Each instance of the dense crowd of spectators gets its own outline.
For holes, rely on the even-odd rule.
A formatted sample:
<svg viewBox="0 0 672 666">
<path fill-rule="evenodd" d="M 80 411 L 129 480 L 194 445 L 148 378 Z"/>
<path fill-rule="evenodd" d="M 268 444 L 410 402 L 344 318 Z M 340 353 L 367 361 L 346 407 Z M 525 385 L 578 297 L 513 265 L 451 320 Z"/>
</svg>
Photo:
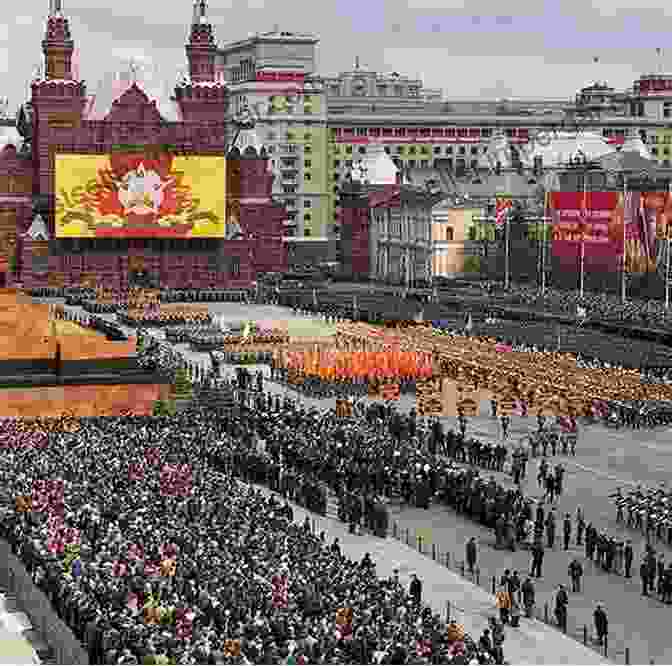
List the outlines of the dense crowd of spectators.
<svg viewBox="0 0 672 666">
<path fill-rule="evenodd" d="M 239 418 L 212 419 L 210 415 L 189 411 L 173 417 L 82 418 L 75 432 L 52 432 L 33 446 L 19 445 L 13 422 L 3 422 L 0 474 L 6 497 L 0 528 L 62 617 L 86 645 L 92 663 L 121 664 L 146 663 L 306 663 L 459 664 L 501 662 L 501 641 L 489 650 L 475 644 L 458 624 L 448 624 L 423 605 L 418 580 L 406 592 L 396 575 L 387 581 L 376 577 L 374 564 L 368 554 L 360 563 L 343 556 L 337 541 L 328 546 L 324 535 L 312 534 L 308 520 L 302 527 L 292 522 L 292 508 L 235 480 L 238 475 L 257 480 L 279 470 L 277 488 L 288 496 L 316 503 L 315 454 L 322 450 L 322 473 L 346 474 L 357 486 L 370 467 L 352 468 L 360 451 L 367 458 L 368 447 L 357 437 L 345 436 L 332 414 L 307 414 L 286 403 L 281 411 L 251 410 Z M 412 464 L 411 450 L 397 439 L 407 463 Z M 288 469 L 298 482 L 286 482 Z M 313 499 L 304 492 L 311 482 Z M 379 476 L 380 464 L 369 470 Z"/>
<path fill-rule="evenodd" d="M 492 283 L 483 283 L 482 292 L 502 304 L 519 305 L 527 307 L 540 308 L 554 313 L 576 315 L 578 306 L 585 308 L 587 317 L 618 323 L 659 327 L 664 327 L 668 325 L 664 302 L 652 299 L 630 299 L 621 304 L 619 296 L 605 293 L 585 292 L 582 297 L 578 290 L 561 290 L 547 287 L 543 301 L 540 297 L 539 287 L 530 285 L 511 285 L 508 292 L 494 291 Z"/>
</svg>

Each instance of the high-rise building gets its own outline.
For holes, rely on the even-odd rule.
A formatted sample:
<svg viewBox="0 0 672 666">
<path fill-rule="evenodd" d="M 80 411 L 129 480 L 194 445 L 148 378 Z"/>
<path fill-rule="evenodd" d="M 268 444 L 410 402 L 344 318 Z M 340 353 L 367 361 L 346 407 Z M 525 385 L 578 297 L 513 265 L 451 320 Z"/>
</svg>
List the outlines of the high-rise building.
<svg viewBox="0 0 672 666">
<path fill-rule="evenodd" d="M 318 261 L 330 260 L 341 226 L 338 190 L 345 175 L 373 144 L 380 144 L 405 173 L 414 169 L 420 178 L 435 178 L 445 193 L 465 194 L 473 183 L 478 186 L 480 198 L 489 181 L 483 171 L 528 169 L 540 173 L 557 165 L 545 162 L 548 151 L 534 159 L 536 147 L 547 144 L 557 132 L 581 132 L 593 134 L 617 148 L 639 134 L 645 151 L 663 168 L 672 168 L 672 126 L 668 129 L 672 112 L 672 75 L 643 74 L 629 90 L 619 91 L 600 81 L 582 88 L 573 99 L 462 100 L 446 98 L 440 90 L 427 90 L 420 78 L 410 78 L 395 72 L 384 74 L 369 69 L 356 60 L 353 68 L 334 77 L 318 76 L 316 62 L 317 36 L 275 31 L 219 47 L 217 69 L 229 87 L 231 97 L 230 114 L 248 104 L 256 114 L 262 142 L 271 156 L 276 176 L 275 193 L 287 203 L 286 242 L 297 248 L 292 256 L 301 256 Z M 500 165 L 492 144 L 503 143 Z"/>
</svg>

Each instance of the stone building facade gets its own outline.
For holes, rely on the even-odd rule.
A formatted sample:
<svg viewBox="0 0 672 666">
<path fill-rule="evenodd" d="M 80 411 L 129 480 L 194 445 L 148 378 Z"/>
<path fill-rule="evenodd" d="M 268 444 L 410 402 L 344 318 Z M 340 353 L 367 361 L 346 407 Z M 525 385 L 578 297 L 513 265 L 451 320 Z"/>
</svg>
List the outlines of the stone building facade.
<svg viewBox="0 0 672 666">
<path fill-rule="evenodd" d="M 282 240 L 285 209 L 272 199 L 272 176 L 265 151 L 248 148 L 242 153 L 227 146 L 226 111 L 229 99 L 226 85 L 215 79 L 216 47 L 204 0 L 197 0 L 186 50 L 190 74 L 176 86 L 172 100 L 179 120 L 166 120 L 142 88 L 134 82 L 115 100 L 103 120 L 89 118 L 85 83 L 74 79 L 71 62 L 74 46 L 68 22 L 60 9 L 51 8 L 42 45 L 46 72 L 31 83 L 31 99 L 21 107 L 17 119 L 18 140 L 6 141 L 0 152 L 0 266 L 4 283 L 17 282 L 27 286 L 94 284 L 122 287 L 142 272 L 156 284 L 167 287 L 198 287 L 243 288 L 249 286 L 260 272 L 285 270 L 286 256 Z M 119 146 L 166 147 L 178 154 L 227 157 L 226 188 L 227 222 L 234 222 L 239 231 L 234 237 L 157 239 L 55 238 L 55 153 L 107 154 Z M 34 221 L 37 214 L 44 222 L 44 228 L 36 237 Z"/>
</svg>

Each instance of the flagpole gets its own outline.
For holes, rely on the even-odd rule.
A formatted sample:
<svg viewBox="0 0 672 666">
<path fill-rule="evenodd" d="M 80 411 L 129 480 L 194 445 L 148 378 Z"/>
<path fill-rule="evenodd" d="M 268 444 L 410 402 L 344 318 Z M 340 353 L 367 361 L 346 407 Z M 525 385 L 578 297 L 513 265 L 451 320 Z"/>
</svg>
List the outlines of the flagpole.
<svg viewBox="0 0 672 666">
<path fill-rule="evenodd" d="M 665 288 L 665 308 L 666 312 L 669 312 L 670 302 L 670 278 L 669 280 L 670 272 L 670 238 L 669 229 L 666 229 L 666 265 Z"/>
<path fill-rule="evenodd" d="M 581 231 L 580 262 L 580 298 L 583 299 L 584 293 L 584 275 L 585 253 L 585 228 L 587 220 L 586 219 L 582 220 Z M 587 192 L 587 171 L 584 170 L 583 187 L 583 197 L 584 203 L 583 210 L 583 214 L 587 218 L 587 208 L 586 204 Z"/>
<path fill-rule="evenodd" d="M 510 269 L 509 265 L 510 259 L 509 260 L 510 237 L 510 229 L 509 224 L 510 214 L 510 208 L 507 207 L 505 215 L 506 215 L 505 226 L 505 290 L 509 290 L 510 275 L 509 277 Z"/>
<path fill-rule="evenodd" d="M 623 248 L 622 263 L 621 286 L 621 303 L 626 303 L 626 271 L 627 267 L 626 262 L 626 235 L 625 212 L 627 189 L 627 179 L 624 172 L 623 177 Z"/>
</svg>

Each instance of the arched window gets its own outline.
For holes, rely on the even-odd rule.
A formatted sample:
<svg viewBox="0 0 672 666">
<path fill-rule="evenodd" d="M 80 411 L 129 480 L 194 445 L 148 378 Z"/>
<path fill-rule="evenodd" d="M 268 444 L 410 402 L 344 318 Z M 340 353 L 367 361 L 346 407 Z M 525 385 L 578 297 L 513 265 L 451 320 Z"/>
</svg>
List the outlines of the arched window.
<svg viewBox="0 0 672 666">
<path fill-rule="evenodd" d="M 449 226 L 446 229 L 446 241 L 453 241 L 454 237 L 454 232 L 453 227 Z"/>
</svg>

